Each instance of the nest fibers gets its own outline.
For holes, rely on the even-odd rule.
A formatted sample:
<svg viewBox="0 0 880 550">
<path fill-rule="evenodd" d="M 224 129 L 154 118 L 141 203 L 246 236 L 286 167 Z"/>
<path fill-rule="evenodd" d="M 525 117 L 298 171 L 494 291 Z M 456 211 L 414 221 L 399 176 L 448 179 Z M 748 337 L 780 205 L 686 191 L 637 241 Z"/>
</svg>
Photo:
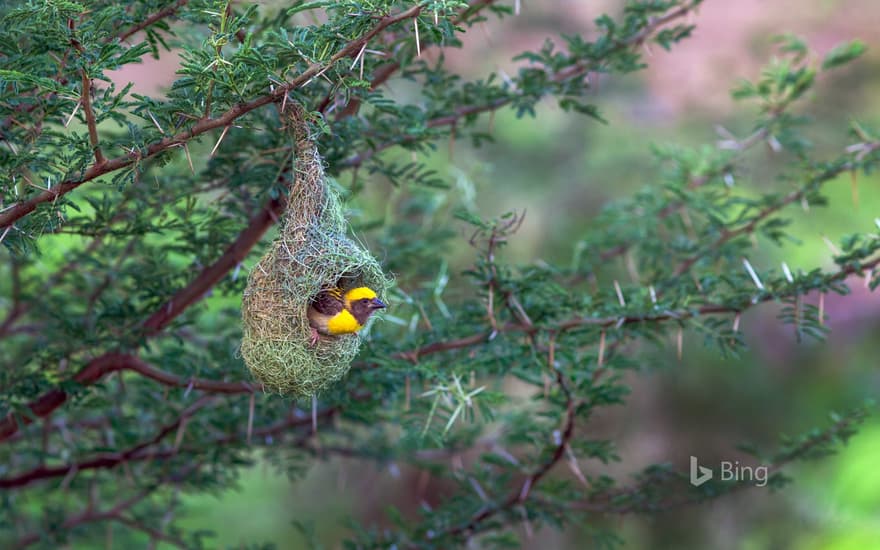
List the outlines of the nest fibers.
<svg viewBox="0 0 880 550">
<path fill-rule="evenodd" d="M 359 337 L 353 334 L 321 338 L 315 346 L 311 346 L 307 307 L 321 290 L 338 286 L 347 289 L 362 286 L 373 288 L 381 298 L 390 284 L 374 257 L 365 249 L 346 235 L 346 224 L 338 194 L 332 189 L 324 174 L 322 160 L 308 134 L 308 127 L 299 109 L 295 109 L 291 121 L 295 142 L 294 180 L 278 238 L 250 273 L 242 302 L 243 336 L 241 354 L 252 375 L 269 391 L 301 397 L 312 396 L 345 376 L 359 348 Z"/>
</svg>

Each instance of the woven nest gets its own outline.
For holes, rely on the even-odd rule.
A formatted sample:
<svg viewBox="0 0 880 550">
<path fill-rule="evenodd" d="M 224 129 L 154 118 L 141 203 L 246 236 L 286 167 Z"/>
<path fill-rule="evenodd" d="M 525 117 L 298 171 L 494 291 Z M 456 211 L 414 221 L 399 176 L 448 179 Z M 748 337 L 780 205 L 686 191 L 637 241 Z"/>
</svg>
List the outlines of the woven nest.
<svg viewBox="0 0 880 550">
<path fill-rule="evenodd" d="M 347 235 L 341 200 L 324 175 L 322 160 L 308 134 L 308 128 L 299 110 L 294 110 L 291 123 L 296 145 L 295 176 L 279 236 L 262 259 L 251 270 L 242 303 L 243 335 L 241 354 L 249 370 L 267 391 L 302 397 L 312 396 L 339 380 L 347 373 L 359 347 L 359 338 L 355 334 L 321 338 L 315 346 L 311 346 L 307 307 L 320 290 L 337 286 L 347 289 L 362 286 L 371 287 L 382 298 L 390 283 L 371 254 Z"/>
</svg>

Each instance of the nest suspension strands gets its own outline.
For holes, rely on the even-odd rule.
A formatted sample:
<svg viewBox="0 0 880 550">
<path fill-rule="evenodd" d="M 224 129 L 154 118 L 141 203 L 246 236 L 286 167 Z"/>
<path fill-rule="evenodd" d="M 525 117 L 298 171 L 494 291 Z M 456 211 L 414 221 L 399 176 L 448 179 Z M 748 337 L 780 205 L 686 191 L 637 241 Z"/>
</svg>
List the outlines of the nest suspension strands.
<svg viewBox="0 0 880 550">
<path fill-rule="evenodd" d="M 367 285 L 382 297 L 390 283 L 371 254 L 347 235 L 347 227 L 339 197 L 324 174 L 322 160 L 313 142 L 301 106 L 288 104 L 286 120 L 294 142 L 294 179 L 278 237 L 260 261 L 251 269 L 242 304 L 243 334 L 241 353 L 245 363 L 255 378 L 268 391 L 300 397 L 312 396 L 344 377 L 359 349 L 359 337 L 352 334 L 320 339 L 314 346 L 310 342 L 311 330 L 307 316 L 308 305 L 322 289 L 338 287 L 346 289 Z"/>
</svg>

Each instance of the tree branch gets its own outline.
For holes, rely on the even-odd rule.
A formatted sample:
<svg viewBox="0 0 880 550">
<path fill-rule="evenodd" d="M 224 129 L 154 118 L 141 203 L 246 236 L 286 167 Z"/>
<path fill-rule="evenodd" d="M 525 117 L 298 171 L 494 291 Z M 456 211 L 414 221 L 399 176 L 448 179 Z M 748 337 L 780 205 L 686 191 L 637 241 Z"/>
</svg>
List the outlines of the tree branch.
<svg viewBox="0 0 880 550">
<path fill-rule="evenodd" d="M 102 166 L 106 161 L 100 148 L 99 139 L 95 114 L 91 104 L 91 80 L 88 76 L 86 69 L 82 67 L 81 71 L 82 81 L 82 95 L 81 99 L 88 129 L 90 142 L 95 158 L 95 166 Z"/>
<path fill-rule="evenodd" d="M 279 218 L 286 206 L 286 197 L 271 198 L 248 223 L 246 227 L 216 261 L 202 271 L 186 286 L 177 292 L 144 322 L 143 327 L 146 336 L 154 336 L 188 307 L 197 301 L 229 272 L 244 260 L 250 251 L 259 241 L 265 233 Z"/>
<path fill-rule="evenodd" d="M 66 531 L 83 524 L 110 520 L 117 521 L 132 527 L 133 520 L 125 518 L 122 514 L 141 502 L 162 485 L 161 482 L 148 487 L 131 497 L 121 501 L 108 510 L 102 512 L 94 509 L 90 506 L 83 512 L 65 519 L 62 523 L 54 528 Z M 19 549 L 25 548 L 42 540 L 45 536 L 45 532 L 35 532 L 20 538 L 13 544 L 13 548 Z M 139 529 L 153 536 L 161 536 L 162 540 L 183 548 L 187 547 L 184 541 L 171 536 L 162 534 L 152 529 L 145 530 L 143 525 L 138 524 Z M 182 477 L 198 467 L 198 463 L 184 468 L 184 472 L 178 476 Z"/>
<path fill-rule="evenodd" d="M 72 380 L 84 386 L 94 384 L 112 372 L 127 370 L 135 372 L 168 386 L 177 387 L 190 387 L 214 393 L 251 393 L 256 390 L 251 384 L 244 382 L 227 382 L 197 379 L 185 380 L 155 368 L 134 356 L 120 353 L 108 353 L 89 362 Z M 37 419 L 47 416 L 63 404 L 68 396 L 68 392 L 56 388 L 46 393 L 28 406 L 30 416 L 20 417 L 12 412 L 8 413 L 0 422 L 0 441 L 6 440 L 21 428 L 30 424 Z"/>
<path fill-rule="evenodd" d="M 177 1 L 150 16 L 141 22 L 130 27 L 119 35 L 119 40 L 124 41 L 131 36 L 144 29 L 152 25 L 162 19 L 172 15 L 183 6 L 187 4 L 188 0 L 177 0 Z"/>
<path fill-rule="evenodd" d="M 449 536 L 453 537 L 462 536 L 468 537 L 479 530 L 480 523 L 506 510 L 525 503 L 529 498 L 533 489 L 541 480 L 562 458 L 573 436 L 577 405 L 562 372 L 555 367 L 555 338 L 551 338 L 548 351 L 548 368 L 555 373 L 557 383 L 566 399 L 566 411 L 560 437 L 556 443 L 550 456 L 538 466 L 536 470 L 525 479 L 517 490 L 512 491 L 508 497 L 499 505 L 485 508 L 471 517 L 466 523 L 432 536 L 431 540 Z"/>
<path fill-rule="evenodd" d="M 372 92 L 385 83 L 400 69 L 401 65 L 400 61 L 393 61 L 377 68 L 371 81 L 369 91 Z M 477 15 L 485 8 L 494 3 L 494 0 L 478 0 L 465 7 L 452 22 L 453 25 L 457 26 L 468 22 L 473 17 Z M 337 113 L 336 121 L 357 114 L 361 104 L 360 98 L 353 97 L 345 107 Z M 332 90 L 317 109 L 323 113 L 330 104 L 333 96 Z M 435 42 L 428 47 L 439 46 Z M 423 46 L 422 50 L 425 51 L 427 48 Z"/>
<path fill-rule="evenodd" d="M 776 294 L 768 292 L 762 295 L 756 300 L 746 300 L 739 304 L 706 304 L 699 307 L 664 312 L 648 315 L 628 315 L 597 317 L 576 317 L 560 321 L 551 325 L 533 325 L 516 322 L 510 322 L 498 327 L 497 332 L 502 333 L 520 332 L 530 335 L 543 331 L 560 332 L 584 326 L 591 326 L 605 328 L 641 323 L 655 323 L 675 320 L 682 321 L 704 315 L 741 313 L 759 304 L 788 297 L 788 294 Z M 423 356 L 435 353 L 465 348 L 485 343 L 491 335 L 492 331 L 488 330 L 473 335 L 452 340 L 434 342 L 413 350 L 396 352 L 392 357 L 411 361 L 415 364 Z M 880 265 L 880 256 L 856 266 L 851 264 L 825 278 L 826 283 L 841 281 L 850 275 L 863 273 Z"/>
<path fill-rule="evenodd" d="M 659 17 L 653 19 L 638 33 L 626 40 L 619 40 L 608 54 L 639 46 L 661 27 L 685 15 L 694 9 L 695 4 L 690 3 L 678 7 Z M 514 101 L 513 95 L 495 100 L 486 104 L 461 107 L 455 110 L 452 114 L 439 117 L 429 120 L 426 125 L 430 128 L 455 125 L 460 119 L 473 115 L 496 110 Z M 416 139 L 410 136 L 406 135 L 378 144 L 370 150 L 351 156 L 338 165 L 341 167 L 357 167 L 380 152 L 391 147 L 408 143 Z M 577 63 L 555 74 L 548 76 L 551 81 L 558 83 L 582 77 L 597 68 L 597 63 Z"/>
<path fill-rule="evenodd" d="M 245 433 L 236 433 L 218 437 L 206 442 L 200 442 L 197 448 L 186 448 L 172 447 L 159 450 L 152 448 L 170 435 L 177 432 L 180 425 L 213 400 L 213 396 L 205 396 L 186 409 L 176 420 L 164 426 L 152 437 L 123 451 L 100 454 L 83 461 L 60 466 L 48 467 L 42 465 L 12 477 L 0 478 L 0 489 L 20 488 L 36 481 L 67 476 L 72 472 L 78 473 L 96 469 L 111 469 L 126 463 L 148 460 L 164 460 L 182 453 L 189 454 L 208 451 L 229 443 L 245 441 L 249 436 Z M 250 434 L 251 439 L 289 433 L 291 429 L 304 426 L 311 428 L 313 417 L 296 418 L 291 417 L 261 429 L 255 430 Z M 324 421 L 328 421 L 339 412 L 339 407 L 330 407 L 316 413 L 315 418 Z M 298 445 L 310 450 L 305 445 L 305 440 Z"/>
<path fill-rule="evenodd" d="M 806 186 L 800 189 L 791 192 L 776 203 L 768 205 L 756 214 L 750 221 L 736 229 L 730 229 L 724 228 L 720 236 L 703 251 L 687 258 L 680 263 L 674 272 L 674 276 L 679 276 L 685 273 L 698 261 L 703 257 L 706 251 L 716 251 L 722 246 L 731 240 L 739 236 L 752 233 L 760 223 L 775 213 L 806 196 L 808 192 L 813 191 L 813 186 L 819 186 L 845 172 L 851 171 L 855 167 L 851 162 L 828 169 Z M 876 150 L 880 149 L 880 142 L 864 144 L 867 154 Z"/>
<path fill-rule="evenodd" d="M 35 210 L 40 204 L 56 200 L 85 183 L 112 172 L 129 166 L 180 145 L 211 130 L 228 127 L 237 119 L 256 109 L 281 99 L 289 92 L 303 85 L 344 58 L 357 53 L 363 45 L 386 28 L 394 24 L 417 16 L 423 9 L 423 5 L 417 5 L 398 14 L 384 17 L 366 34 L 350 42 L 330 58 L 326 64 L 314 63 L 293 80 L 250 102 L 238 104 L 216 118 L 203 118 L 189 129 L 172 136 L 166 137 L 145 147 L 146 153 L 134 152 L 92 165 L 80 177 L 70 178 L 47 190 L 27 200 L 20 202 L 0 213 L 0 230 L 10 225 Z"/>
</svg>

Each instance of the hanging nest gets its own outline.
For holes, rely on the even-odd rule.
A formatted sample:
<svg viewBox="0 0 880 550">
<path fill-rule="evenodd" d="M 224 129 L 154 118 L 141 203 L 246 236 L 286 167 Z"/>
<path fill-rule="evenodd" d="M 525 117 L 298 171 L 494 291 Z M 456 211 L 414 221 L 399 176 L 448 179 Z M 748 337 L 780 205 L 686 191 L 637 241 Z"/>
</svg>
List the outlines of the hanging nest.
<svg viewBox="0 0 880 550">
<path fill-rule="evenodd" d="M 353 334 L 321 338 L 314 347 L 310 342 L 311 331 L 307 316 L 308 305 L 321 290 L 338 286 L 345 289 L 368 285 L 382 298 L 390 284 L 374 257 L 365 249 L 346 235 L 346 225 L 339 196 L 325 176 L 321 157 L 311 140 L 301 107 L 288 108 L 288 121 L 295 143 L 294 179 L 278 237 L 264 256 L 251 270 L 242 302 L 243 334 L 241 353 L 246 365 L 259 383 L 268 391 L 300 397 L 310 397 L 342 378 L 347 373 L 359 347 L 359 337 Z"/>
</svg>

